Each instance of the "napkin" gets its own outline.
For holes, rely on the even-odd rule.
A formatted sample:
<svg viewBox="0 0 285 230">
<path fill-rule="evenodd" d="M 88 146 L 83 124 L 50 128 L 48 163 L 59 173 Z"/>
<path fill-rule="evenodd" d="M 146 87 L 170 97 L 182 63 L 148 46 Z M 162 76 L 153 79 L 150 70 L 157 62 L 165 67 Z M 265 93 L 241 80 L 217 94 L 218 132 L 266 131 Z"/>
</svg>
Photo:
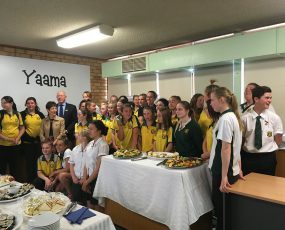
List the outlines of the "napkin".
<svg viewBox="0 0 285 230">
<path fill-rule="evenodd" d="M 83 220 L 91 217 L 96 216 L 96 214 L 92 212 L 86 207 L 83 207 L 78 210 L 71 212 L 66 216 L 64 217 L 72 224 L 77 223 L 75 224 L 80 224 L 84 221 Z"/>
</svg>

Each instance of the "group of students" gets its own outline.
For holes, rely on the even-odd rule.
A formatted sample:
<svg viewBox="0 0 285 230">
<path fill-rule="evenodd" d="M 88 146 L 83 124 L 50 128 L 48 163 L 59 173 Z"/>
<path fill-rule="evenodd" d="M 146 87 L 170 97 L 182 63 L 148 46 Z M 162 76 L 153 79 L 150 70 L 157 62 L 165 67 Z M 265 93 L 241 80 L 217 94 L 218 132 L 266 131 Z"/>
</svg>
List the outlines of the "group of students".
<svg viewBox="0 0 285 230">
<path fill-rule="evenodd" d="M 18 114 L 14 100 L 7 95 L 1 99 L 2 109 L 0 115 L 0 163 L 0 173 L 4 174 L 9 164 L 10 173 L 17 178 L 16 169 L 18 155 L 25 155 L 29 176 L 29 181 L 34 183 L 37 188 L 49 190 L 64 191 L 74 200 L 85 202 L 92 206 L 96 202 L 92 197 L 93 191 L 100 166 L 101 156 L 111 154 L 118 149 L 138 149 L 144 152 L 151 151 L 165 152 L 176 151 L 182 156 L 191 156 L 209 159 L 209 165 L 212 175 L 212 195 L 218 221 L 217 229 L 221 229 L 222 223 L 222 197 L 224 192 L 228 192 L 230 186 L 245 174 L 256 172 L 274 175 L 276 164 L 275 152 L 280 144 L 282 139 L 283 129 L 280 117 L 275 113 L 271 103 L 271 88 L 253 83 L 248 84 L 245 91 L 246 102 L 239 107 L 235 95 L 228 89 L 212 83 L 205 88 L 204 94 L 195 94 L 190 102 L 182 101 L 180 97 L 175 95 L 167 99 L 163 98 L 157 99 L 157 94 L 153 91 L 133 96 L 133 101 L 129 102 L 127 96 L 111 96 L 109 102 L 103 102 L 99 108 L 90 98 L 90 93 L 85 91 L 77 111 L 75 106 L 66 103 L 66 94 L 62 91 L 58 92 L 57 97 L 58 103 L 49 102 L 45 105 L 49 116 L 44 117 L 37 105 L 35 98 L 31 97 L 26 100 L 26 110 Z M 31 154 L 40 149 L 43 155 Z M 69 147 L 70 140 L 75 147 L 70 151 Z M 22 148 L 24 154 L 20 154 Z"/>
</svg>

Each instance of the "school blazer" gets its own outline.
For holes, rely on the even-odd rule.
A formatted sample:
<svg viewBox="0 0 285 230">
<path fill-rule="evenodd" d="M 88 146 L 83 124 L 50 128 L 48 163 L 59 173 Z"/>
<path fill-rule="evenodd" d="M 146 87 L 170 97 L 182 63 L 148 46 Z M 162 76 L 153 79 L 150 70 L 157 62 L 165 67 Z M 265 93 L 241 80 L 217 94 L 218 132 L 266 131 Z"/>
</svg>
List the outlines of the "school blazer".
<svg viewBox="0 0 285 230">
<path fill-rule="evenodd" d="M 54 139 L 59 138 L 63 135 L 65 134 L 65 123 L 64 119 L 58 116 L 57 115 L 54 119 L 53 124 L 53 135 Z M 43 119 L 40 132 L 40 137 L 41 141 L 43 141 L 49 137 L 50 127 L 50 120 L 48 116 Z"/>
</svg>

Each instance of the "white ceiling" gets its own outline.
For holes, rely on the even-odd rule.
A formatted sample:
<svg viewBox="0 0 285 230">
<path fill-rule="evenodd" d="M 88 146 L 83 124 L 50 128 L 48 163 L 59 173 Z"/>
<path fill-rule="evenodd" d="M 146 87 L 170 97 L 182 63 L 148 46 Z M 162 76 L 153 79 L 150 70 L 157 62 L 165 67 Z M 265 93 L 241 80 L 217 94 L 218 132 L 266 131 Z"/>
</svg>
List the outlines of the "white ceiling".
<svg viewBox="0 0 285 230">
<path fill-rule="evenodd" d="M 16 46 L 69 54 L 105 59 L 141 52 L 179 44 L 210 37 L 278 23 L 285 22 L 285 0 L 279 0 L 185 0 L 0 0 L 0 44 L 5 45 Z M 56 46 L 56 38 L 84 27 L 88 27 L 100 24 L 106 24 L 115 28 L 115 32 L 112 38 L 94 44 L 67 50 Z"/>
</svg>

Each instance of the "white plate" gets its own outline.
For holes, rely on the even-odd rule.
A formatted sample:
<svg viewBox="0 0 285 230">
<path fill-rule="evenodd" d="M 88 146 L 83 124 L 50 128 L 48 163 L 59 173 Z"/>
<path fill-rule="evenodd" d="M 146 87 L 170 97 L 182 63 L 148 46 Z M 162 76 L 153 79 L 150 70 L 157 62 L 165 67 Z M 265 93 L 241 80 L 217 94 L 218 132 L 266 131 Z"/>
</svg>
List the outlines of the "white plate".
<svg viewBox="0 0 285 230">
<path fill-rule="evenodd" d="M 25 201 L 23 208 L 23 215 L 30 218 L 40 215 L 44 214 L 45 213 L 52 213 L 56 214 L 61 212 L 66 209 L 68 205 L 70 202 L 69 198 L 62 194 L 57 194 L 59 195 L 55 195 L 57 196 L 65 202 L 65 207 L 64 205 L 61 209 L 54 212 L 52 211 L 42 211 L 37 214 L 32 216 L 27 214 L 26 212 L 25 214 L 25 208 L 27 204 L 28 201 Z M 51 194 L 56 194 L 54 193 L 49 193 Z M 34 196 L 36 197 L 40 196 L 39 194 L 38 196 Z M 43 195 L 48 195 L 48 193 L 46 194 Z M 42 195 L 44 194 L 40 194 Z"/>
<path fill-rule="evenodd" d="M 60 220 L 60 216 L 51 212 L 46 212 L 46 213 L 32 217 L 28 222 L 28 226 L 33 228 L 36 227 L 48 227 L 56 225 Z"/>
<path fill-rule="evenodd" d="M 14 215 L 15 217 L 15 224 L 12 230 L 16 230 L 20 228 L 23 222 L 23 218 L 21 214 L 12 212 L 13 211 L 7 210 L 2 210 L 2 212 L 7 214 L 10 215 Z"/>
</svg>

